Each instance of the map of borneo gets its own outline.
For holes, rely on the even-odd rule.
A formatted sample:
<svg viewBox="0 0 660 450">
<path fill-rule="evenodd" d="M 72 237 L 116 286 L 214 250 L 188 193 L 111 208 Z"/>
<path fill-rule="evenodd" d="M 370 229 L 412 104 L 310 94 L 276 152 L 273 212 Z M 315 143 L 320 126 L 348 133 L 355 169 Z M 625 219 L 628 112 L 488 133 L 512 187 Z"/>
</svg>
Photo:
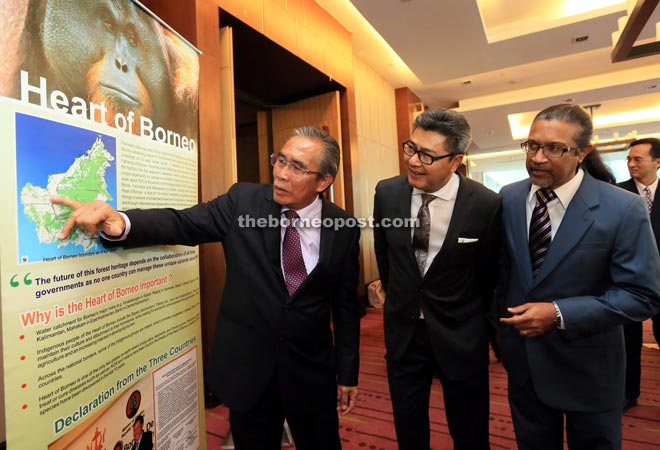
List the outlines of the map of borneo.
<svg viewBox="0 0 660 450">
<path fill-rule="evenodd" d="M 58 236 L 72 209 L 64 206 L 55 205 L 50 202 L 50 197 L 55 196 L 76 200 L 85 203 L 95 200 L 112 201 L 105 179 L 105 172 L 114 158 L 107 150 L 99 136 L 89 151 L 77 158 L 65 173 L 49 174 L 47 188 L 35 186 L 28 182 L 21 190 L 21 203 L 24 208 L 24 212 L 28 219 L 35 224 L 38 237 L 40 243 L 57 243 L 58 248 L 69 244 L 81 246 L 85 253 L 96 246 L 96 236 L 87 234 L 77 228 L 73 230 L 68 240 L 61 241 Z"/>
</svg>

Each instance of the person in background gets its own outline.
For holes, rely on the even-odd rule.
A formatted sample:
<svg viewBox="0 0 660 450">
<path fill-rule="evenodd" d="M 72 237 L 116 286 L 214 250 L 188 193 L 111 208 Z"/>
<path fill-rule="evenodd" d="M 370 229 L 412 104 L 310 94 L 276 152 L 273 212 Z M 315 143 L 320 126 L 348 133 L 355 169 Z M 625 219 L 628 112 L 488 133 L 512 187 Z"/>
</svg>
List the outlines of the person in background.
<svg viewBox="0 0 660 450">
<path fill-rule="evenodd" d="M 501 325 L 501 350 L 503 363 L 508 373 L 508 393 L 517 444 L 520 450 L 562 450 L 565 431 L 569 450 L 621 450 L 622 411 L 624 387 L 625 359 L 622 325 L 647 318 L 656 312 L 660 304 L 660 257 L 656 248 L 645 204 L 641 198 L 595 178 L 580 167 L 593 148 L 590 142 L 593 128 L 590 115 L 577 105 L 559 104 L 547 108 L 536 115 L 526 141 L 522 143 L 529 178 L 506 186 L 501 191 L 503 203 L 504 251 L 496 297 Z"/>
<path fill-rule="evenodd" d="M 141 415 L 137 415 L 135 419 L 133 425 L 133 441 L 132 450 L 153 450 L 153 439 L 151 431 L 144 431 L 144 417 Z"/>
<path fill-rule="evenodd" d="M 385 291 L 384 314 L 387 372 L 398 444 L 400 450 L 428 450 L 430 446 L 429 402 L 432 380 L 437 376 L 442 384 L 447 423 L 456 450 L 489 450 L 489 327 L 488 317 L 496 280 L 501 228 L 501 201 L 498 195 L 476 182 L 457 173 L 471 141 L 470 125 L 461 114 L 450 110 L 426 110 L 415 119 L 410 138 L 403 143 L 403 154 L 408 174 L 381 181 L 376 187 L 374 206 L 376 258 L 382 284 Z M 401 219 L 416 219 L 416 226 L 387 227 Z"/>
<path fill-rule="evenodd" d="M 631 178 L 618 184 L 618 186 L 629 191 L 642 196 L 649 212 L 652 227 L 658 249 L 660 252 L 660 206 L 656 206 L 656 200 L 660 200 L 660 194 L 658 194 L 658 179 L 657 172 L 660 165 L 660 140 L 656 138 L 646 138 L 634 141 L 630 144 L 627 159 L 627 165 Z M 624 326 L 624 332 L 626 347 L 626 359 L 627 363 L 625 389 L 624 412 L 637 405 L 637 400 L 640 394 L 641 366 L 641 350 L 643 334 L 643 327 L 641 322 L 633 322 Z M 652 317 L 653 332 L 656 341 L 660 346 L 660 312 Z"/>
<path fill-rule="evenodd" d="M 356 219 L 320 195 L 333 183 L 339 167 L 340 150 L 336 140 L 317 127 L 297 128 L 279 152 L 271 156 L 274 185 L 236 184 L 224 195 L 184 210 L 164 209 L 132 210 L 119 213 L 103 202 L 82 203 L 54 197 L 52 202 L 74 208 L 62 231 L 61 238 L 66 239 L 75 225 L 92 232 L 101 231 L 104 245 L 130 247 L 164 244 L 196 245 L 209 242 L 222 242 L 227 270 L 226 279 L 207 376 L 211 389 L 230 410 L 230 424 L 236 450 L 280 450 L 284 422 L 286 418 L 297 450 L 335 450 L 341 448 L 338 429 L 338 413 L 347 414 L 356 406 L 358 391 L 360 304 L 357 298 L 359 267 L 359 228 L 349 224 Z M 267 227 L 256 225 L 264 220 Z"/>
</svg>

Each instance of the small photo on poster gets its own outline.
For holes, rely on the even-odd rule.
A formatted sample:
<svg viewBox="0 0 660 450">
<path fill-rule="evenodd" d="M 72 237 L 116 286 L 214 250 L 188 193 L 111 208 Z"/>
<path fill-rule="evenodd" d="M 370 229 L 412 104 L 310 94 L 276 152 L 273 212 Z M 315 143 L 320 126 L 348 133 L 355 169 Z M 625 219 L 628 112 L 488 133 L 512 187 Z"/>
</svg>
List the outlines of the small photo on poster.
<svg viewBox="0 0 660 450">
<path fill-rule="evenodd" d="M 117 189 L 116 162 L 116 138 L 85 129 L 33 116 L 16 113 L 16 157 L 18 208 L 18 264 L 46 261 L 103 250 L 97 237 L 75 228 L 67 240 L 61 241 L 58 236 L 71 211 L 68 207 L 53 204 L 49 201 L 52 196 L 63 197 L 85 203 L 97 200 L 105 201 L 116 208 Z"/>
</svg>

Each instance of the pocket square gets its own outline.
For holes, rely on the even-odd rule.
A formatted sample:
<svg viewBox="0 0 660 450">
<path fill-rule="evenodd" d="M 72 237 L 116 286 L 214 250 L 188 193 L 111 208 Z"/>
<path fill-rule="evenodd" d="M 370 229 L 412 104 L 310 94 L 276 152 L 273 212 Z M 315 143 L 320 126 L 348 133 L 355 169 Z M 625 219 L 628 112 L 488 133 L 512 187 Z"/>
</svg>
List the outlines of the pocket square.
<svg viewBox="0 0 660 450">
<path fill-rule="evenodd" d="M 458 243 L 471 243 L 478 242 L 479 239 L 477 238 L 469 238 L 459 237 L 458 239 Z"/>
</svg>

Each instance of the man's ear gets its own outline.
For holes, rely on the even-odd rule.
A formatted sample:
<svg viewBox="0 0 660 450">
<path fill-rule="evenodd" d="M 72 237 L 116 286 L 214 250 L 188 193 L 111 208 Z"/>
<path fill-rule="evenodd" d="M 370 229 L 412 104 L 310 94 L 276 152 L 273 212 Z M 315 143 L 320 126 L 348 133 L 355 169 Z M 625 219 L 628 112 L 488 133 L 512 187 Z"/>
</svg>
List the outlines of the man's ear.
<svg viewBox="0 0 660 450">
<path fill-rule="evenodd" d="M 580 151 L 579 156 L 579 162 L 582 163 L 589 153 L 594 150 L 594 146 L 591 144 L 589 144 Z"/>
<path fill-rule="evenodd" d="M 320 193 L 324 191 L 334 182 L 334 178 L 329 175 L 325 176 L 319 180 L 319 183 L 317 187 L 317 192 Z"/>
<path fill-rule="evenodd" d="M 458 154 L 452 159 L 451 166 L 451 171 L 452 173 L 457 171 L 461 164 L 463 160 L 464 154 Z"/>
</svg>

